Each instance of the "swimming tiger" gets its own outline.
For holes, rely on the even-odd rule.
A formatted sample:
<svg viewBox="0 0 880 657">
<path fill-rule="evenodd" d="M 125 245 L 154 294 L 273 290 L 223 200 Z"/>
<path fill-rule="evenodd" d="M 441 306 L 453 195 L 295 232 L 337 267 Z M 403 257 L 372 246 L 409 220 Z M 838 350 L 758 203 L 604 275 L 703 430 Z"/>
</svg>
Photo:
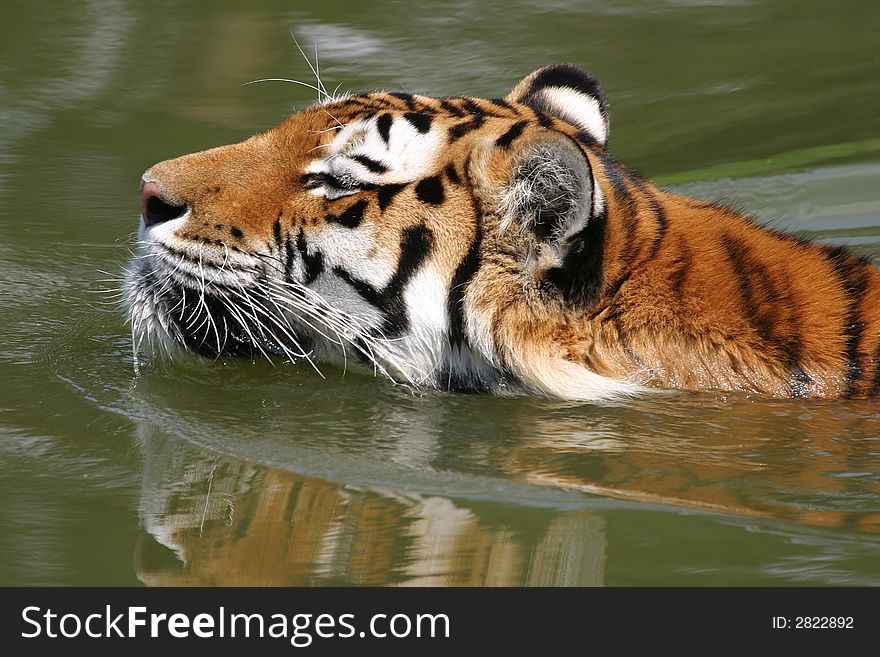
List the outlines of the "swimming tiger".
<svg viewBox="0 0 880 657">
<path fill-rule="evenodd" d="M 140 181 L 141 213 L 138 254 L 126 274 L 125 298 L 135 349 L 148 345 L 160 353 L 193 352 L 212 358 L 240 355 L 357 363 L 419 389 L 531 393 L 576 400 L 602 400 L 659 388 L 744 392 L 781 397 L 867 397 L 880 392 L 880 270 L 841 247 L 814 243 L 767 228 L 732 208 L 663 191 L 608 153 L 609 107 L 599 81 L 578 67 L 558 63 L 530 73 L 505 98 L 438 97 L 383 91 L 334 98 L 329 95 L 270 130 L 242 142 L 164 161 L 147 170 Z"/>
</svg>

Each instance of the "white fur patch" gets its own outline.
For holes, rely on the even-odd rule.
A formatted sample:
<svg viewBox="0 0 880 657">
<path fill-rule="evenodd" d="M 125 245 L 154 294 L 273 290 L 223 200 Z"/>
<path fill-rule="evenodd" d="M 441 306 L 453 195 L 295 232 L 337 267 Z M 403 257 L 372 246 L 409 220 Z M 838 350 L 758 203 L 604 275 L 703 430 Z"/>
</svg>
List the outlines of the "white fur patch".
<svg viewBox="0 0 880 657">
<path fill-rule="evenodd" d="M 536 95 L 549 113 L 559 117 L 585 130 L 601 144 L 606 144 L 608 136 L 608 125 L 601 112 L 599 103 L 596 99 L 570 88 L 553 86 L 541 89 Z"/>
<path fill-rule="evenodd" d="M 382 177 L 384 182 L 401 183 L 416 180 L 432 172 L 435 168 L 434 163 L 438 151 L 445 146 L 445 134 L 434 126 L 426 133 L 420 133 L 408 120 L 396 116 L 391 127 L 388 145 L 382 143 L 374 124 L 372 133 L 380 143 L 373 142 L 378 153 L 385 147 L 385 159 L 392 169 Z"/>
<path fill-rule="evenodd" d="M 448 291 L 442 277 L 430 266 L 425 266 L 414 275 L 403 291 L 403 298 L 409 322 L 409 330 L 406 335 L 397 341 L 392 348 L 413 366 L 409 375 L 412 380 L 425 384 L 433 383 L 433 378 L 441 362 L 448 320 L 446 301 Z"/>
<path fill-rule="evenodd" d="M 545 395 L 566 399 L 586 401 L 598 401 L 616 399 L 627 396 L 633 396 L 646 391 L 644 387 L 630 382 L 614 379 L 600 375 L 569 361 L 561 359 L 541 358 L 532 360 L 524 360 L 519 364 L 527 369 L 519 373 L 524 382 Z"/>
<path fill-rule="evenodd" d="M 337 276 L 323 272 L 309 287 L 318 295 L 327 301 L 330 305 L 346 314 L 356 316 L 362 323 L 363 327 L 379 328 L 385 319 L 381 311 L 367 302 L 348 284 Z"/>
<path fill-rule="evenodd" d="M 445 142 L 445 136 L 441 130 L 432 125 L 426 133 L 419 132 L 409 121 L 400 116 L 394 116 L 387 143 L 380 134 L 377 125 L 378 117 L 352 122 L 339 131 L 331 144 L 327 147 L 325 156 L 315 160 L 307 167 L 307 173 L 325 173 L 340 178 L 349 178 L 371 184 L 391 184 L 412 182 L 433 172 L 436 155 Z M 379 172 L 371 171 L 369 167 L 357 161 L 356 157 L 365 157 L 385 167 L 387 171 Z"/>
<path fill-rule="evenodd" d="M 306 236 L 310 249 L 322 253 L 325 266 L 329 268 L 340 267 L 353 277 L 382 290 L 392 278 L 397 267 L 396 259 L 384 254 L 369 255 L 375 244 L 375 226 L 362 226 L 354 230 L 336 225 L 326 224 L 320 232 Z"/>
<path fill-rule="evenodd" d="M 403 293 L 404 302 L 408 312 L 411 326 L 418 327 L 419 331 L 425 334 L 443 335 L 448 324 L 446 301 L 448 290 L 441 276 L 431 267 L 425 266 L 412 277 Z"/>
<path fill-rule="evenodd" d="M 597 184 L 594 178 L 593 185 L 593 199 L 592 216 L 599 216 L 605 211 L 605 197 L 601 185 Z"/>
</svg>

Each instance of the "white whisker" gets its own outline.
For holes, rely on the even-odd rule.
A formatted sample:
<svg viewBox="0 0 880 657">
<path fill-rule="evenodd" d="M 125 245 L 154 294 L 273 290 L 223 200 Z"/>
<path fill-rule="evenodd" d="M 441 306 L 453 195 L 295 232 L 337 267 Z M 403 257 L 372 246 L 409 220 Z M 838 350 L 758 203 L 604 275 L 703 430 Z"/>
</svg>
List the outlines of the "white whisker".
<svg viewBox="0 0 880 657">
<path fill-rule="evenodd" d="M 317 91 L 320 93 L 322 91 L 317 87 L 307 83 L 296 80 L 284 78 L 262 78 L 243 83 L 239 86 L 246 86 L 257 83 L 268 82 L 284 82 L 304 86 Z"/>
<path fill-rule="evenodd" d="M 316 78 L 317 84 L 323 91 L 324 94 L 327 99 L 330 99 L 330 96 L 327 92 L 320 77 L 320 71 L 318 49 L 318 45 L 316 41 L 314 45 L 315 55 L 315 65 L 314 70 Z"/>
</svg>

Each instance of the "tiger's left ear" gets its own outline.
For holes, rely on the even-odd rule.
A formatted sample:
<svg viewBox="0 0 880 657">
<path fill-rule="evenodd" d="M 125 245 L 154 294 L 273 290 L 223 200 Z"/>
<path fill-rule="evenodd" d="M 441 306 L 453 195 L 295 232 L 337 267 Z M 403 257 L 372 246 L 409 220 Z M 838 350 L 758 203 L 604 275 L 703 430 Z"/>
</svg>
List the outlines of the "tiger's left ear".
<svg viewBox="0 0 880 657">
<path fill-rule="evenodd" d="M 539 112 L 562 119 L 580 129 L 585 137 L 603 147 L 607 144 L 609 129 L 609 112 L 605 95 L 597 79 L 587 72 L 571 64 L 554 64 L 537 70 L 522 80 L 506 97 L 507 101 L 524 104 Z"/>
</svg>

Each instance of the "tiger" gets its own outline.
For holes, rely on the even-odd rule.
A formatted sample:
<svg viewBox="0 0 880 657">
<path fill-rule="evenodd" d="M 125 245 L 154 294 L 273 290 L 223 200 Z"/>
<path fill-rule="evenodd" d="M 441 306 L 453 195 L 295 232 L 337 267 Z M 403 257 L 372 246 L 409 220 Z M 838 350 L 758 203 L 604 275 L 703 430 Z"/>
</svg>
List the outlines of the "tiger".
<svg viewBox="0 0 880 657">
<path fill-rule="evenodd" d="M 520 394 L 589 402 L 673 390 L 829 399 L 872 397 L 880 392 L 880 272 L 869 260 L 839 246 L 816 242 L 766 226 L 739 209 L 662 190 L 609 153 L 609 103 L 595 76 L 572 64 L 554 64 L 532 71 L 503 98 L 436 97 L 400 91 L 320 96 L 317 102 L 245 141 L 163 161 L 149 168 L 140 179 L 141 212 L 136 255 L 125 275 L 124 296 L 135 356 L 144 348 L 164 357 L 186 352 L 213 359 L 237 356 L 303 361 L 365 368 L 415 390 Z"/>
</svg>

